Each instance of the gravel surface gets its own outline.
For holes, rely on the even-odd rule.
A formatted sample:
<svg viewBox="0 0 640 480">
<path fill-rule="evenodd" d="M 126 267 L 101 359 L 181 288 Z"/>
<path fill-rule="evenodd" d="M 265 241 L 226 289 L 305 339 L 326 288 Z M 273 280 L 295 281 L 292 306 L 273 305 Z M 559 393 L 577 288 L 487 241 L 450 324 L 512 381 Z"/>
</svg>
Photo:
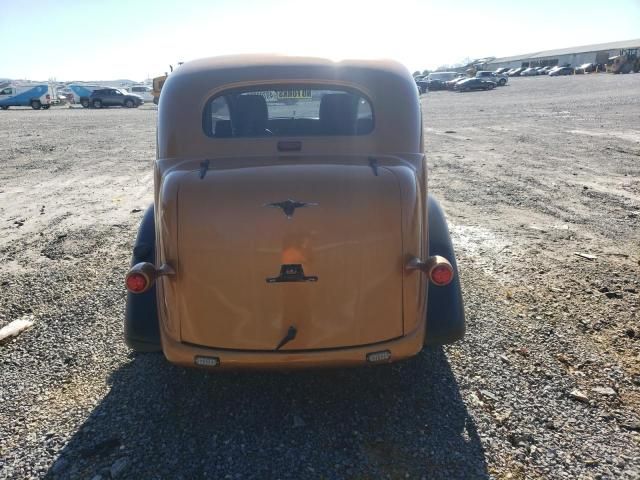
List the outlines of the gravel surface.
<svg viewBox="0 0 640 480">
<path fill-rule="evenodd" d="M 35 326 L 0 344 L 0 478 L 99 479 L 296 478 L 593 479 L 640 479 L 640 224 L 640 75 L 603 75 L 513 79 L 508 87 L 473 93 L 432 92 L 423 97 L 431 189 L 444 203 L 458 252 L 469 331 L 463 343 L 427 350 L 411 361 L 386 367 L 328 371 L 214 374 L 171 366 L 158 354 L 133 356 L 121 340 L 125 292 L 122 283 L 142 210 L 151 202 L 155 107 L 101 110 L 54 108 L 48 111 L 13 109 L 0 114 L 0 328 L 16 319 L 32 319 Z"/>
</svg>

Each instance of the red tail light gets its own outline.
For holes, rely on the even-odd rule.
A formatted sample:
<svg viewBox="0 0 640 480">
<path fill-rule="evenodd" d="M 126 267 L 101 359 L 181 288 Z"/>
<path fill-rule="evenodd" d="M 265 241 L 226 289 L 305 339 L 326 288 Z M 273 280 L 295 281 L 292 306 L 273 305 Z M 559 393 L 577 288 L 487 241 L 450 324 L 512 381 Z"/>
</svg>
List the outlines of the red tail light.
<svg viewBox="0 0 640 480">
<path fill-rule="evenodd" d="M 437 286 L 447 286 L 453 279 L 455 274 L 452 264 L 445 258 L 438 255 L 427 257 L 427 261 L 423 261 L 416 257 L 410 259 L 406 266 L 407 270 L 419 270 L 427 275 L 430 281 Z"/>
<path fill-rule="evenodd" d="M 143 293 L 148 288 L 149 284 L 149 280 L 146 276 L 141 273 L 130 273 L 126 278 L 126 288 L 132 293 Z"/>
<path fill-rule="evenodd" d="M 161 276 L 171 276 L 175 275 L 175 272 L 171 266 L 167 264 L 163 264 L 160 268 L 156 268 L 152 263 L 146 262 L 142 262 L 133 266 L 126 275 L 125 284 L 128 291 L 135 294 L 143 293 L 150 289 L 157 278 Z"/>
<path fill-rule="evenodd" d="M 453 269 L 451 265 L 447 263 L 448 264 L 439 264 L 432 268 L 430 272 L 430 278 L 431 282 L 438 286 L 444 286 L 449 284 L 453 279 L 454 274 Z"/>
</svg>

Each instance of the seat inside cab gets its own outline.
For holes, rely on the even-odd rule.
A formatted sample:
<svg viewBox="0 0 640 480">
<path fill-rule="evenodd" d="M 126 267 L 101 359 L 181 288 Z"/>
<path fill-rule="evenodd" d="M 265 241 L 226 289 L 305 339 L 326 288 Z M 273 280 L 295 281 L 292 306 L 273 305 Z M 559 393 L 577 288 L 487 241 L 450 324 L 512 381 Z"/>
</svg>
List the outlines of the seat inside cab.
<svg viewBox="0 0 640 480">
<path fill-rule="evenodd" d="M 297 98 L 290 98 L 296 90 L 257 92 L 241 92 L 224 94 L 213 99 L 208 104 L 205 113 L 205 129 L 210 136 L 217 138 L 283 136 L 350 136 L 370 133 L 373 129 L 373 113 L 369 101 L 356 93 L 344 91 L 310 90 L 301 90 Z"/>
</svg>

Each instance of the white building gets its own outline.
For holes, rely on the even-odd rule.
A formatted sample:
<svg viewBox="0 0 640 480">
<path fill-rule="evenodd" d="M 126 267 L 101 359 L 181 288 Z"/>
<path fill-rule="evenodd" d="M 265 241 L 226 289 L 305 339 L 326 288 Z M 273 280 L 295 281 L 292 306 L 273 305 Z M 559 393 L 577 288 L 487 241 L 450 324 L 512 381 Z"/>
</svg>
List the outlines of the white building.
<svg viewBox="0 0 640 480">
<path fill-rule="evenodd" d="M 509 57 L 497 58 L 486 64 L 486 70 L 494 70 L 502 67 L 513 68 L 535 66 L 559 65 L 564 66 L 566 65 L 575 67 L 586 63 L 605 64 L 608 58 L 619 54 L 621 49 L 640 49 L 640 39 L 605 43 L 552 50 L 543 51 Z"/>
</svg>

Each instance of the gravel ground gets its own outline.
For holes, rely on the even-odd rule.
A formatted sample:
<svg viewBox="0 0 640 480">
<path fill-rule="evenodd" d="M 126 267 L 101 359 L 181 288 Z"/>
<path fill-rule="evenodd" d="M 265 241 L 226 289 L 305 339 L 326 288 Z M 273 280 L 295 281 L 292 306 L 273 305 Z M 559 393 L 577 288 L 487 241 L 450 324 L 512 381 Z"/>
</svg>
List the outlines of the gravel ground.
<svg viewBox="0 0 640 480">
<path fill-rule="evenodd" d="M 427 350 L 411 361 L 386 367 L 329 371 L 213 374 L 171 366 L 159 354 L 132 356 L 121 339 L 125 293 L 122 284 L 138 222 L 151 199 L 155 108 L 95 110 L 56 108 L 46 111 L 12 109 L 0 115 L 0 327 L 18 318 L 33 319 L 35 326 L 0 346 L 0 479 L 23 479 L 372 478 L 520 479 L 539 478 L 640 478 L 640 274 L 640 75 L 590 75 L 558 78 L 517 78 L 496 91 L 468 93 L 436 92 L 423 96 L 431 188 L 446 208 L 459 257 L 469 330 L 463 343 Z"/>
</svg>

